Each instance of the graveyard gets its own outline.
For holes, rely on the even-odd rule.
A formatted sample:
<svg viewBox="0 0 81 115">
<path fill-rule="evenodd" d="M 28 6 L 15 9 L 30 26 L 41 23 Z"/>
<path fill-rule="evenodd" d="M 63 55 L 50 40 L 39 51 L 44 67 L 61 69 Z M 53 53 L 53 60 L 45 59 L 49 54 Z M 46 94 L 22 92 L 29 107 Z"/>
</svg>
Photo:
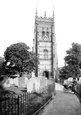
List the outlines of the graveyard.
<svg viewBox="0 0 81 115">
<path fill-rule="evenodd" d="M 0 103 L 1 107 L 0 110 L 1 108 L 0 114 L 2 115 L 6 113 L 6 115 L 8 114 L 8 115 L 13 113 L 16 114 L 20 115 L 20 113 L 25 115 L 26 114 L 32 115 L 32 113 L 36 112 L 39 108 L 45 104 L 50 98 L 51 100 L 51 96 L 50 89 L 48 89 L 47 84 L 47 79 L 43 77 L 40 79 L 35 77 L 31 78 L 28 81 L 27 76 L 23 77 L 22 77 L 11 79 L 13 78 L 8 78 L 4 83 L 4 87 L 2 91 L 0 91 L 0 98 L 1 96 Z M 11 106 L 12 104 L 12 108 Z"/>
</svg>

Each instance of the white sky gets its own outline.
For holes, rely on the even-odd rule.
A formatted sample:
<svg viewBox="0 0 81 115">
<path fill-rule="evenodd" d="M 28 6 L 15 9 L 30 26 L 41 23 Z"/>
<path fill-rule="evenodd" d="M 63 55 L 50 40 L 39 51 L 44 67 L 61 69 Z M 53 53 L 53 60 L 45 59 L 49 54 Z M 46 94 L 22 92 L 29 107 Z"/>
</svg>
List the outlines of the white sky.
<svg viewBox="0 0 81 115">
<path fill-rule="evenodd" d="M 58 62 L 58 66 L 60 67 L 64 65 L 64 63 L 63 58 L 64 58 L 66 54 L 66 50 L 68 50 L 71 45 L 72 42 L 76 42 L 81 44 L 81 0 L 4 0 L 0 0 L 0 56 L 3 56 L 4 52 L 8 46 L 9 46 L 13 43 L 21 42 L 25 42 L 31 49 L 33 45 L 34 31 L 35 14 L 36 6 L 36 1 L 37 1 L 38 14 L 39 16 L 43 16 L 45 10 L 47 13 L 47 17 L 52 16 L 53 7 L 54 5 L 55 19 L 55 31 L 57 44 Z"/>
</svg>

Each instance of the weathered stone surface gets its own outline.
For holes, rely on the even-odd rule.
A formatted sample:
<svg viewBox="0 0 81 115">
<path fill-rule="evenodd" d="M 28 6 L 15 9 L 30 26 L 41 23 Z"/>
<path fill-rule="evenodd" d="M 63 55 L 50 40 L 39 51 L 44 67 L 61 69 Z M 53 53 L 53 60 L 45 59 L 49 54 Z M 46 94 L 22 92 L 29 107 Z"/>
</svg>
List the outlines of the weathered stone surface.
<svg viewBox="0 0 81 115">
<path fill-rule="evenodd" d="M 8 78 L 3 85 L 5 87 L 9 87 L 13 85 L 18 86 L 18 77 L 14 78 L 15 79 L 11 78 Z"/>
<path fill-rule="evenodd" d="M 33 77 L 29 79 L 27 83 L 27 92 L 35 92 L 33 91 L 39 92 L 40 88 L 40 81 L 37 77 Z"/>
<path fill-rule="evenodd" d="M 48 81 L 46 77 L 42 76 L 40 79 L 40 88 L 42 88 L 48 85 Z"/>
<path fill-rule="evenodd" d="M 18 87 L 26 87 L 28 79 L 27 77 L 20 77 L 18 80 Z"/>
</svg>

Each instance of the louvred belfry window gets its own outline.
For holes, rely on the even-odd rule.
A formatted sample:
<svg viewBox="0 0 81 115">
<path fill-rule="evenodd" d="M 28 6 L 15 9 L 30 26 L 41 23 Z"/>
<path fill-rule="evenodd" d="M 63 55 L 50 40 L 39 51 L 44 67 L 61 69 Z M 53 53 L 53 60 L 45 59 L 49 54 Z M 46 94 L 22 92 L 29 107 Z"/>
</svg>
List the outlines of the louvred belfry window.
<svg viewBox="0 0 81 115">
<path fill-rule="evenodd" d="M 49 32 L 47 30 L 46 35 L 49 39 Z"/>
<path fill-rule="evenodd" d="M 42 31 L 42 39 L 45 35 L 45 31 Z"/>
</svg>

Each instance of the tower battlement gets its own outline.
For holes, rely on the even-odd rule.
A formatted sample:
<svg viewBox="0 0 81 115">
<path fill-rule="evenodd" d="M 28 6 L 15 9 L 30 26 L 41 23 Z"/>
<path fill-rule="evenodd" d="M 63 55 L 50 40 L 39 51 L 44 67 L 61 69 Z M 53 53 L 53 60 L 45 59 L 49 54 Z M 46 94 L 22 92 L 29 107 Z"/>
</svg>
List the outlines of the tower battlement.
<svg viewBox="0 0 81 115">
<path fill-rule="evenodd" d="M 44 13 L 44 17 L 40 16 L 38 16 L 38 13 L 36 8 L 36 12 L 35 21 L 38 22 L 45 22 L 46 24 L 46 22 L 50 23 L 54 23 L 54 9 L 53 12 L 53 16 L 51 17 L 47 17 L 46 14 L 46 10 Z"/>
<path fill-rule="evenodd" d="M 40 17 L 42 16 L 38 17 L 40 16 L 36 16 L 35 20 L 41 22 L 47 22 L 51 23 L 54 22 L 54 19 L 50 17 Z"/>
</svg>

